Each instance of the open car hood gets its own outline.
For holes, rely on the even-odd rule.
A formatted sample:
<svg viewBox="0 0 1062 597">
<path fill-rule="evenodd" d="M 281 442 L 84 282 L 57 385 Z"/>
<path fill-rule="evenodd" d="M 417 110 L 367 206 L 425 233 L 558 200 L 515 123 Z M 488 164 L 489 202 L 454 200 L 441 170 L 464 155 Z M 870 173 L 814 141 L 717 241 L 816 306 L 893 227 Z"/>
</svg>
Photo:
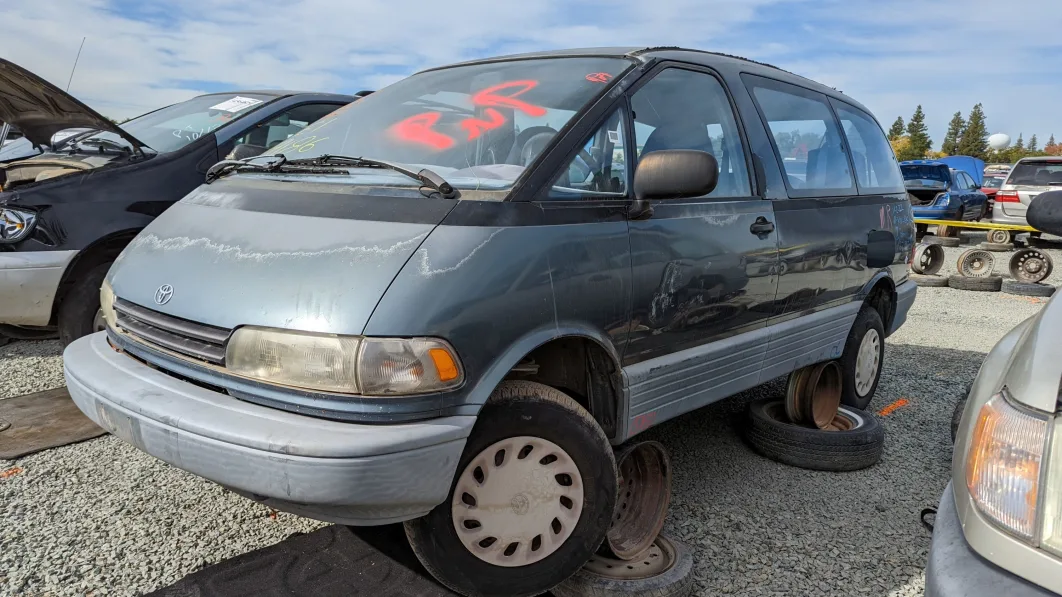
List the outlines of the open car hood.
<svg viewBox="0 0 1062 597">
<path fill-rule="evenodd" d="M 29 71 L 7 60 L 0 59 L 0 121 L 18 127 L 29 141 L 38 146 L 50 144 L 53 134 L 68 128 L 83 127 L 112 132 L 124 138 L 137 148 L 148 147 L 115 124 L 70 95 Z"/>
</svg>

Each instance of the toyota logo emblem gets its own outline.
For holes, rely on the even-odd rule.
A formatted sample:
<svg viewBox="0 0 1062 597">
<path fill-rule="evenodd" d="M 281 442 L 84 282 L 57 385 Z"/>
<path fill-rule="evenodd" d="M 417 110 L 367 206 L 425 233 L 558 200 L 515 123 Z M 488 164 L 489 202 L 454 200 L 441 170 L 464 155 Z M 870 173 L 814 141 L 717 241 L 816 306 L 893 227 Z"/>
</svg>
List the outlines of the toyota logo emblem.
<svg viewBox="0 0 1062 597">
<path fill-rule="evenodd" d="M 154 296 L 154 302 L 159 305 L 163 305 L 169 302 L 173 294 L 173 287 L 168 284 L 164 284 L 157 289 Z"/>
</svg>

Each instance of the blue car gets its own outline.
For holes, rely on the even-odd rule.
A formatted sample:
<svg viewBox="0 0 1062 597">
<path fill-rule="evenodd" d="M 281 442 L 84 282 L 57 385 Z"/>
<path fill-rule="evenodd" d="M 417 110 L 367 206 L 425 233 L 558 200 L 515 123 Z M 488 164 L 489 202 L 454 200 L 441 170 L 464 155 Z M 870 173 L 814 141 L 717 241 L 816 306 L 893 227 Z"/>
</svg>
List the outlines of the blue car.
<svg viewBox="0 0 1062 597">
<path fill-rule="evenodd" d="M 948 164 L 939 161 L 927 160 L 911 160 L 900 163 L 905 185 L 915 218 L 946 220 L 979 220 L 986 215 L 988 207 L 988 197 L 980 189 L 980 183 L 967 172 L 951 168 Z"/>
</svg>

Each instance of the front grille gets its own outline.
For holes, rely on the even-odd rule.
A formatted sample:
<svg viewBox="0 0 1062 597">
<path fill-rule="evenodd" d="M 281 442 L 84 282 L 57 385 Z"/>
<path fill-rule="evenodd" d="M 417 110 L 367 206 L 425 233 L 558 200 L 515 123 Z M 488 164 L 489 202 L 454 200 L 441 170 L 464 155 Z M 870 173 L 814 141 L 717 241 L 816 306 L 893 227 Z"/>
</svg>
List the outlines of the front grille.
<svg viewBox="0 0 1062 597">
<path fill-rule="evenodd" d="M 117 297 L 114 306 L 117 316 L 117 326 L 137 341 L 165 349 L 185 356 L 220 365 L 224 365 L 225 343 L 231 330 L 181 319 L 139 306 Z"/>
</svg>

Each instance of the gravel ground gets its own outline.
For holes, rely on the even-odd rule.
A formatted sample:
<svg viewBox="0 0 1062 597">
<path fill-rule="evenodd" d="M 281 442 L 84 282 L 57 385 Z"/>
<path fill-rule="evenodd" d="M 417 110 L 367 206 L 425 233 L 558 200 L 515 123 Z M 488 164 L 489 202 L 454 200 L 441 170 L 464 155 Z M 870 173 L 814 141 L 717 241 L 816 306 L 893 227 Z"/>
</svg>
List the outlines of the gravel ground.
<svg viewBox="0 0 1062 597">
<path fill-rule="evenodd" d="M 949 477 L 951 450 L 949 430 L 950 415 L 965 383 L 974 376 L 984 355 L 1004 332 L 1042 307 L 1045 299 L 922 287 L 906 325 L 887 342 L 885 365 L 874 406 L 877 410 L 903 397 L 909 403 L 882 418 L 888 436 L 883 461 L 868 470 L 842 474 L 806 471 L 775 463 L 751 453 L 739 434 L 747 401 L 766 395 L 782 396 L 785 382 L 778 380 L 650 430 L 644 438 L 661 440 L 670 450 L 674 465 L 674 494 L 666 531 L 695 547 L 698 595 L 840 595 L 921 596 L 930 535 L 919 523 L 919 510 L 937 503 Z M 204 566 L 276 542 L 295 532 L 316 529 L 322 523 L 276 513 L 156 460 L 110 436 L 0 464 L 0 472 L 18 466 L 22 471 L 0 481 L 0 595 L 133 595 L 156 589 Z M 0 348 L 0 365 L 5 381 L 0 398 L 62 385 L 60 349 L 56 342 L 19 342 Z M 965 246 L 947 251 L 946 275 Z M 1048 251 L 1062 269 L 1062 251 Z M 998 273 L 1005 273 L 1005 254 L 999 254 Z M 1062 285 L 1062 270 L 1048 281 Z M 966 235 L 975 244 L 984 235 Z"/>
</svg>

